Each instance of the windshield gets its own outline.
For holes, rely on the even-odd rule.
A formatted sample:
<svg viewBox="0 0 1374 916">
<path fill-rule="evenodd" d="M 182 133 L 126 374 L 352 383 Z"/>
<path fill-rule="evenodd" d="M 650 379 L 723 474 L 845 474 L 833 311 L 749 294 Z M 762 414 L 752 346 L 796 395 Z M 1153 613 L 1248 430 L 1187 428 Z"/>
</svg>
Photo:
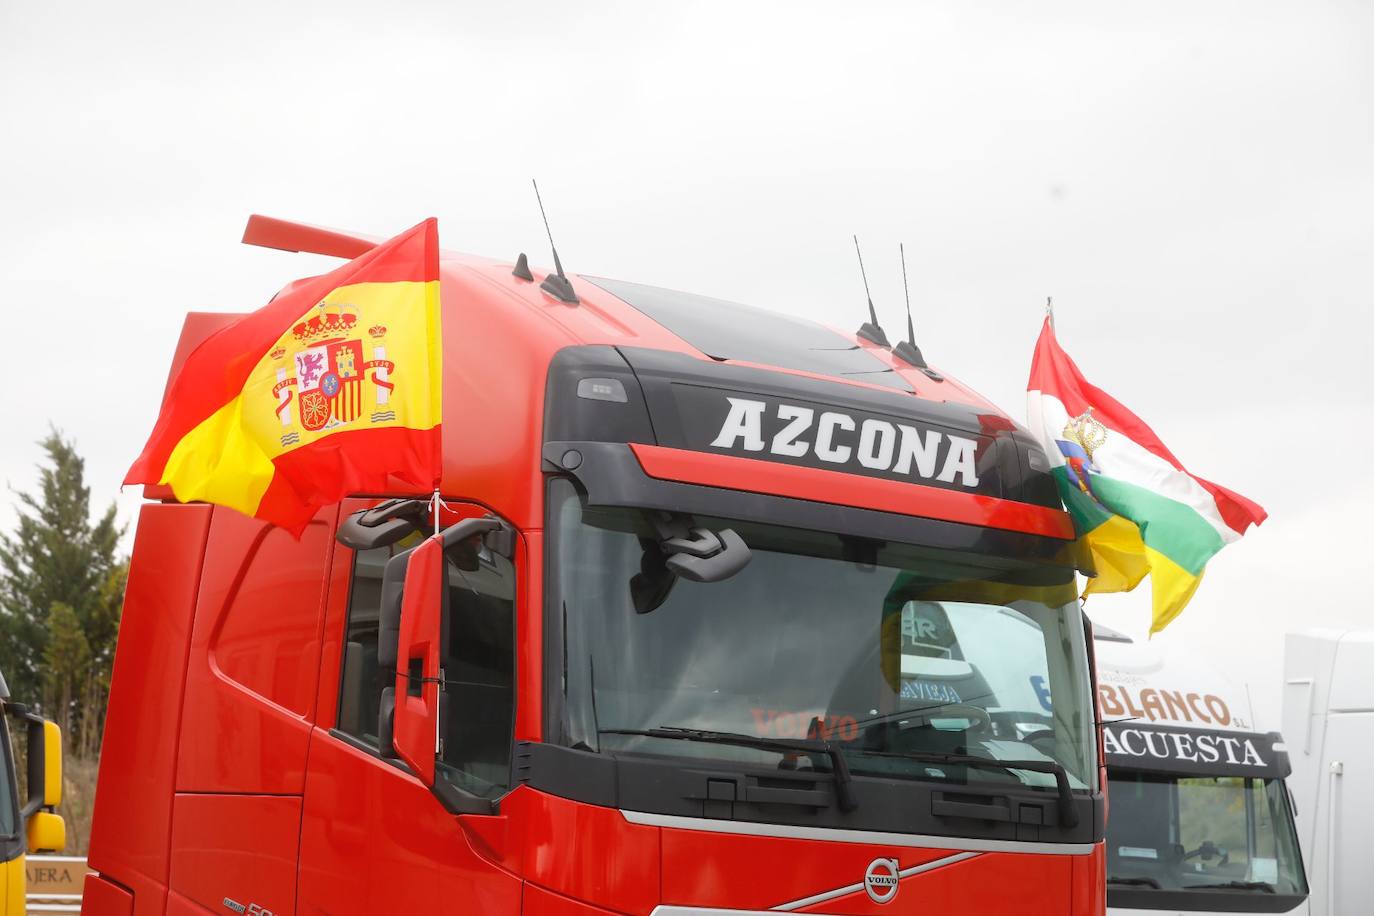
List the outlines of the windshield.
<svg viewBox="0 0 1374 916">
<path fill-rule="evenodd" d="M 751 558 L 740 572 L 721 582 L 673 581 L 662 602 L 637 613 L 630 580 L 651 566 L 657 541 L 640 510 L 586 508 L 571 481 L 557 480 L 551 486 L 552 585 L 564 629 L 563 742 L 599 752 L 632 752 L 793 767 L 798 753 L 785 747 L 675 740 L 629 732 L 668 728 L 699 729 L 763 739 L 820 739 L 841 748 L 851 774 L 934 780 L 1005 781 L 1054 788 L 1055 772 L 941 764 L 928 758 L 939 753 L 1060 764 L 1073 788 L 1093 788 L 1096 770 L 1083 627 L 1070 569 L 1003 558 L 841 537 L 833 534 L 698 517 L 692 523 L 715 531 L 732 527 L 748 546 Z M 834 767 L 823 754 L 808 762 L 817 769 Z"/>
<path fill-rule="evenodd" d="M 1282 780 L 1239 777 L 1186 777 L 1112 770 L 1109 775 L 1110 816 L 1107 841 L 1108 887 L 1170 891 L 1228 891 L 1240 894 L 1307 894 L 1307 888 L 1296 842 L 1292 814 Z"/>
</svg>

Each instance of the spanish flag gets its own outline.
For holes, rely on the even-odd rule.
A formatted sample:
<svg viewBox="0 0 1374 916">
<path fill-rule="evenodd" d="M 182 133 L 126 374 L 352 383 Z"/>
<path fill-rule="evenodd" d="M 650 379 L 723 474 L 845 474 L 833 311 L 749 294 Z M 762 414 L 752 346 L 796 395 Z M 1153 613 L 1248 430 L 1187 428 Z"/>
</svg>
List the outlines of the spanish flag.
<svg viewBox="0 0 1374 916">
<path fill-rule="evenodd" d="M 299 533 L 319 507 L 358 492 L 386 492 L 389 474 L 426 491 L 438 484 L 440 473 L 442 339 L 440 321 L 437 221 L 433 217 L 329 273 L 304 282 L 210 337 L 192 352 L 169 387 L 153 432 L 125 479 L 125 484 L 166 484 L 181 502 L 201 501 L 223 505 Z"/>
<path fill-rule="evenodd" d="M 1225 545 L 1239 539 L 1249 526 L 1261 524 L 1268 515 L 1262 507 L 1237 493 L 1190 473 L 1146 423 L 1109 395 L 1089 382 L 1057 342 L 1051 321 L 1047 318 L 1036 346 L 1028 387 L 1028 424 L 1049 458 L 1064 504 L 1074 520 L 1079 539 L 1092 555 L 1098 574 L 1088 584 L 1083 594 L 1131 591 L 1148 573 L 1152 581 L 1152 634 L 1163 629 L 1183 610 L 1200 583 L 1207 561 Z"/>
</svg>

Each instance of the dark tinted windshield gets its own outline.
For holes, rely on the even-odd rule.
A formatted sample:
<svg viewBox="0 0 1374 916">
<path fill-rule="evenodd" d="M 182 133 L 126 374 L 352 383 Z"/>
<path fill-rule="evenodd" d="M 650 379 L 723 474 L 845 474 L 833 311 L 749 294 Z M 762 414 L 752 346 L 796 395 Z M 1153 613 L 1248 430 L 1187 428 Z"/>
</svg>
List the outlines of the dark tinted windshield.
<svg viewBox="0 0 1374 916">
<path fill-rule="evenodd" d="M 624 281 L 586 277 L 590 281 L 607 290 L 704 353 L 716 359 L 742 361 L 864 381 L 905 391 L 914 390 L 903 378 L 858 345 L 821 325 L 796 317 L 723 300 Z"/>
<path fill-rule="evenodd" d="M 1033 786 L 1053 786 L 1053 774 L 1023 771 L 969 774 L 900 757 L 915 752 L 969 754 L 1003 760 L 1057 761 L 1066 768 L 1074 788 L 1093 787 L 1095 773 L 1088 674 L 1085 669 L 1082 625 L 1070 570 L 970 554 L 841 538 L 827 533 L 697 518 L 701 526 L 734 528 L 748 545 L 753 558 L 741 572 L 723 582 L 705 583 L 677 580 L 660 606 L 646 613 L 636 612 L 629 585 L 655 543 L 639 510 L 585 508 L 570 481 L 555 481 L 551 489 L 555 595 L 561 600 L 566 662 L 565 742 L 599 751 L 626 751 L 784 764 L 785 751 L 691 743 L 609 733 L 669 726 L 732 732 L 762 738 L 821 738 L 841 745 L 854 774 L 1020 781 Z"/>
<path fill-rule="evenodd" d="M 1224 891 L 1236 894 L 1307 894 L 1307 889 L 1286 794 L 1281 780 L 1234 777 L 1178 777 L 1113 770 L 1109 777 L 1110 815 L 1107 840 L 1108 888 L 1130 888 L 1133 893 L 1141 890 L 1214 892 Z"/>
</svg>

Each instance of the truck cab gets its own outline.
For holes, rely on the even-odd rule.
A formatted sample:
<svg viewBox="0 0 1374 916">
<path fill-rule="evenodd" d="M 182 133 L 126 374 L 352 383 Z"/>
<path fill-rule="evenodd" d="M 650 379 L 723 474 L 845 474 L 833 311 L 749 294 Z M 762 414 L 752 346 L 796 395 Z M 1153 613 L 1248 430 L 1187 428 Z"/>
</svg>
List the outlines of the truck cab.
<svg viewBox="0 0 1374 916">
<path fill-rule="evenodd" d="M 31 711 L 22 704 L 12 702 L 4 676 L 0 672 L 0 915 L 22 916 L 26 911 L 25 853 L 60 852 L 65 844 L 65 823 L 53 810 L 61 802 L 62 774 L 61 734 L 58 726 Z M 25 793 L 21 800 L 15 749 L 11 742 L 10 719 L 25 739 Z"/>
<path fill-rule="evenodd" d="M 1294 774 L 1291 781 L 1297 806 L 1299 836 L 1312 885 L 1311 916 L 1337 916 L 1362 909 L 1374 893 L 1374 872 L 1365 866 L 1365 854 L 1374 835 L 1367 812 L 1374 809 L 1374 630 L 1309 629 L 1287 634 L 1285 643 L 1283 724 L 1290 743 Z"/>
<path fill-rule="evenodd" d="M 1095 633 L 1111 811 L 1107 837 L 1107 901 L 1109 914 L 1172 913 L 1308 913 L 1308 888 L 1296 832 L 1293 800 L 1286 782 L 1292 769 L 1280 733 L 1257 728 L 1247 692 L 1205 664 L 1174 648 L 1167 655 L 1155 646 L 1136 644 L 1129 637 L 1098 624 Z"/>
<path fill-rule="evenodd" d="M 138 523 L 101 763 L 83 913 L 499 913 L 664 916 L 735 912 L 1101 914 L 1105 804 L 1087 625 L 1075 596 L 1073 531 L 1037 444 L 999 410 L 942 371 L 905 361 L 873 340 L 764 310 L 635 283 L 573 275 L 567 291 L 540 271 L 446 251 L 441 260 L 444 343 L 442 504 L 402 483 L 322 508 L 299 538 L 221 507 L 179 503 L 150 486 Z M 339 237 L 276 223 L 273 245 L 340 254 Z M 190 314 L 172 368 L 207 335 L 233 316 Z"/>
</svg>

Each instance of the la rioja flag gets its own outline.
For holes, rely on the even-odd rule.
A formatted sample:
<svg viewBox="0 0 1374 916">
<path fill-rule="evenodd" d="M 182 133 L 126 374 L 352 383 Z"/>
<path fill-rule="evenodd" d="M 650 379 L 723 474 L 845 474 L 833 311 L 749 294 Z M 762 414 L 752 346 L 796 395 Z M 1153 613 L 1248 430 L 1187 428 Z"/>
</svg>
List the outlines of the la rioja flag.
<svg viewBox="0 0 1374 916">
<path fill-rule="evenodd" d="M 1145 423 L 1108 394 L 1088 382 L 1056 340 L 1052 321 L 1047 317 L 1036 346 L 1028 386 L 1028 423 L 1050 460 L 1064 504 L 1073 517 L 1079 537 L 1091 554 L 1097 569 L 1084 594 L 1132 590 L 1148 573 L 1153 587 L 1152 633 L 1159 632 L 1182 611 L 1198 586 L 1208 560 L 1226 544 L 1239 539 L 1251 524 L 1259 525 L 1268 515 L 1259 505 L 1226 488 L 1191 474 Z"/>
</svg>

